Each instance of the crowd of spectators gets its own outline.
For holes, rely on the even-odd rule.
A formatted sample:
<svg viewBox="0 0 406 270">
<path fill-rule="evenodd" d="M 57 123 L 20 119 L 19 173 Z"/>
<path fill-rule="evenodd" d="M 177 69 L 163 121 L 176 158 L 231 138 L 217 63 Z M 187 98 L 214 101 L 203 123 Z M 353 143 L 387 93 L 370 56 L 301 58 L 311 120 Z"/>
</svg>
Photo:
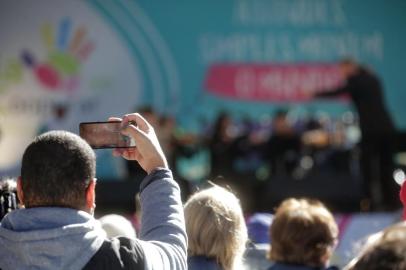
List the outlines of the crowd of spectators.
<svg viewBox="0 0 406 270">
<path fill-rule="evenodd" d="M 192 269 L 220 269 L 224 270 L 255 269 L 250 263 L 250 250 L 255 249 L 255 243 L 250 242 L 243 209 L 237 196 L 230 190 L 212 183 L 191 195 L 183 206 L 179 186 L 174 178 L 164 152 L 166 140 L 155 133 L 155 128 L 139 113 L 125 115 L 121 118 L 123 135 L 130 136 L 137 141 L 137 147 L 114 149 L 112 154 L 138 166 L 146 174 L 139 187 L 139 232 L 135 232 L 124 217 L 112 215 L 95 220 L 96 159 L 94 152 L 86 142 L 75 134 L 64 131 L 51 131 L 37 136 L 26 149 L 22 158 L 21 176 L 16 179 L 2 182 L 0 193 L 3 217 L 0 226 L 0 269 Z M 282 270 L 338 269 L 329 265 L 331 257 L 338 242 L 338 227 L 330 211 L 318 200 L 288 198 L 279 205 L 269 227 L 269 254 L 259 259 L 270 260 L 265 269 Z M 365 269 L 405 269 L 405 223 L 401 222 L 371 236 L 360 252 L 345 268 L 350 270 Z M 224 127 L 230 123 L 226 115 L 222 115 L 218 122 L 219 135 L 225 144 L 229 141 Z M 292 132 L 278 119 L 274 124 L 290 141 Z"/>
</svg>

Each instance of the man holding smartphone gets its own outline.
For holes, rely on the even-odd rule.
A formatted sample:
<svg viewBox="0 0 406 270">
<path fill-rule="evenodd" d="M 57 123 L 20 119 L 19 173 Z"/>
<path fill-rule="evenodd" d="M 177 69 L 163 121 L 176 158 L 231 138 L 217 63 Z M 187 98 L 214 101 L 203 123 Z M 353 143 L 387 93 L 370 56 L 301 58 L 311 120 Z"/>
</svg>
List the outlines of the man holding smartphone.
<svg viewBox="0 0 406 270">
<path fill-rule="evenodd" d="M 122 121 L 123 135 L 132 137 L 137 143 L 137 147 L 114 149 L 114 155 L 138 162 L 148 175 L 140 185 L 141 194 L 142 220 L 139 239 L 132 239 L 123 237 L 107 239 L 99 224 L 93 217 L 95 205 L 95 154 L 87 143 L 79 137 L 71 133 L 63 131 L 52 131 L 38 136 L 27 148 L 23 156 L 21 172 L 17 185 L 18 195 L 25 208 L 13 211 L 4 218 L 0 227 L 0 269 L 153 269 L 187 269 L 186 262 L 187 239 L 185 230 L 184 219 L 179 187 L 173 179 L 153 128 L 141 115 L 135 113 L 112 119 Z"/>
</svg>

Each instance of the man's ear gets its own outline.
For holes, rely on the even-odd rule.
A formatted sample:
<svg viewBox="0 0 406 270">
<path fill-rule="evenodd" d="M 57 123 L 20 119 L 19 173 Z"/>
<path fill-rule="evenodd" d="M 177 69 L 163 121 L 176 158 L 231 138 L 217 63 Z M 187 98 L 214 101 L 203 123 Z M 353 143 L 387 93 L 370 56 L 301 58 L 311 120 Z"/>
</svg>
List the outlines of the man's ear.
<svg viewBox="0 0 406 270">
<path fill-rule="evenodd" d="M 24 196 L 22 186 L 22 179 L 20 175 L 17 180 L 17 195 L 19 200 L 22 206 L 23 204 L 24 206 Z"/>
<path fill-rule="evenodd" d="M 94 214 L 93 213 L 95 206 L 95 189 L 96 183 L 95 179 L 92 179 L 89 184 L 86 191 L 86 211 L 92 214 Z"/>
</svg>

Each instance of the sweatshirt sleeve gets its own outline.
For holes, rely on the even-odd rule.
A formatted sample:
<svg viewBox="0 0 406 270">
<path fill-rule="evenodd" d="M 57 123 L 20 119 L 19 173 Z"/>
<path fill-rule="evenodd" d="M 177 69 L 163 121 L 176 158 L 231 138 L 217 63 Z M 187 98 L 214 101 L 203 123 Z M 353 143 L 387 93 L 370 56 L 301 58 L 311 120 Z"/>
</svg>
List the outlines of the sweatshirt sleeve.
<svg viewBox="0 0 406 270">
<path fill-rule="evenodd" d="M 141 230 L 139 238 L 145 257 L 145 269 L 157 270 L 166 269 L 170 270 L 181 269 L 187 269 L 187 237 L 185 227 L 183 208 L 180 195 L 180 189 L 177 183 L 173 179 L 171 171 L 167 169 L 157 169 L 147 176 L 141 184 L 141 192 L 140 196 L 141 202 Z"/>
</svg>

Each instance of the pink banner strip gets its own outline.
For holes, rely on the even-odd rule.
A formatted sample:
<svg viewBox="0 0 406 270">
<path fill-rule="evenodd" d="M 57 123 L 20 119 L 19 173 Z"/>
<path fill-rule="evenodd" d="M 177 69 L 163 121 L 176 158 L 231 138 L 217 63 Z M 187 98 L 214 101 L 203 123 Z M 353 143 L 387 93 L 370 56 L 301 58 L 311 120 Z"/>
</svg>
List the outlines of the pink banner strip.
<svg viewBox="0 0 406 270">
<path fill-rule="evenodd" d="M 269 64 L 221 63 L 212 65 L 208 70 L 205 82 L 205 88 L 212 94 L 238 100 L 275 102 L 299 102 L 308 101 L 315 92 L 324 91 L 339 86 L 342 82 L 337 64 L 321 63 L 300 63 L 278 64 Z"/>
</svg>

